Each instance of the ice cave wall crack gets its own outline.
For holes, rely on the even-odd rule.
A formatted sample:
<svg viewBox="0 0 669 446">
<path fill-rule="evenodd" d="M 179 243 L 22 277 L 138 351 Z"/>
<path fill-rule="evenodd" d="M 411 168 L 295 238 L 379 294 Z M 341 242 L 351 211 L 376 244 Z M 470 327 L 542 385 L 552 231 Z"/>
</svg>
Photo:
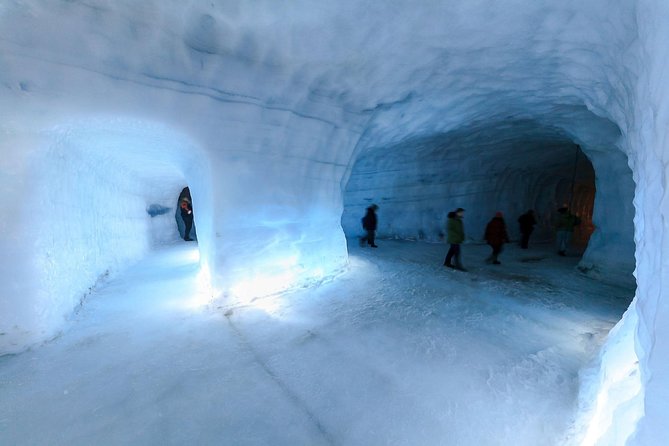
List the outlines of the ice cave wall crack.
<svg viewBox="0 0 669 446">
<path fill-rule="evenodd" d="M 162 85 L 151 82 L 146 82 L 106 71 L 94 69 L 81 65 L 59 61 L 42 56 L 29 55 L 25 53 L 7 52 L 16 58 L 31 59 L 41 63 L 57 65 L 94 74 L 117 81 L 125 82 L 151 88 L 170 91 L 187 95 L 196 95 L 208 98 L 219 103 L 252 105 L 263 109 L 290 113 L 300 118 L 321 122 L 331 126 L 335 129 L 340 129 L 340 125 L 334 121 L 302 112 L 288 107 L 284 107 L 263 103 L 261 99 L 212 87 L 200 85 L 168 77 L 153 75 L 149 73 L 137 73 L 150 80 L 181 85 L 188 88 L 178 88 L 174 86 Z M 354 112 L 343 107 L 341 111 L 349 114 Z"/>
<path fill-rule="evenodd" d="M 260 353 L 252 344 L 243 332 L 232 320 L 232 312 L 225 312 L 226 321 L 244 349 L 248 351 L 256 362 L 270 379 L 277 385 L 290 401 L 309 419 L 326 443 L 332 445 L 338 444 L 334 440 L 332 435 L 323 425 L 312 409 L 310 409 L 305 401 L 292 389 L 280 377 L 270 366 Z"/>
</svg>

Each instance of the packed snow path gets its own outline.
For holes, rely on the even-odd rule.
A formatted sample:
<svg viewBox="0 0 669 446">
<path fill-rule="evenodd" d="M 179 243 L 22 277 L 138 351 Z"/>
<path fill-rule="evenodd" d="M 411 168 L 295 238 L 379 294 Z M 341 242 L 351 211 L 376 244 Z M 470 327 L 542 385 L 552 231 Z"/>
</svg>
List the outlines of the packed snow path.
<svg viewBox="0 0 669 446">
<path fill-rule="evenodd" d="M 381 240 L 379 249 L 360 248 L 350 243 L 350 270 L 322 286 L 243 303 L 200 306 L 196 246 L 184 244 L 162 249 L 92 293 L 59 338 L 25 353 L 0 358 L 0 444 L 99 445 L 113 444 L 356 445 L 558 445 L 567 430 L 576 405 L 579 369 L 584 367 L 630 302 L 634 290 L 597 283 L 574 270 L 577 259 L 555 257 L 548 248 L 523 251 L 511 246 L 502 256 L 503 266 L 483 265 L 487 247 L 465 245 L 464 259 L 470 273 L 452 272 L 441 267 L 446 246 Z"/>
</svg>

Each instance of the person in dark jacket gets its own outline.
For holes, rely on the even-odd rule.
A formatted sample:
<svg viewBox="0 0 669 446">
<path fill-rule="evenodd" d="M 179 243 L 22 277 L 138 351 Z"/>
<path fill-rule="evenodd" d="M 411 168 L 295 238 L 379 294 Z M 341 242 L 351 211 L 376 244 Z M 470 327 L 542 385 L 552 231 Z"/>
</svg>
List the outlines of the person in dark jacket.
<svg viewBox="0 0 669 446">
<path fill-rule="evenodd" d="M 185 225 L 184 240 L 187 241 L 191 241 L 194 240 L 190 238 L 190 232 L 192 228 L 193 224 L 193 215 L 192 208 L 189 198 L 184 196 L 180 202 L 180 209 L 181 215 Z"/>
<path fill-rule="evenodd" d="M 374 248 L 378 247 L 375 243 L 375 232 L 377 228 L 378 221 L 376 213 L 377 208 L 379 207 L 375 204 L 373 204 L 366 209 L 366 215 L 362 219 L 362 225 L 364 230 L 366 231 L 366 235 L 361 238 L 360 241 L 361 246 L 364 246 L 365 242 L 369 245 Z"/>
<path fill-rule="evenodd" d="M 487 224 L 484 237 L 486 241 L 492 248 L 492 253 L 486 260 L 487 263 L 491 263 L 497 265 L 501 264 L 498 259 L 498 257 L 502 250 L 504 243 L 508 243 L 509 239 L 505 223 L 502 212 L 497 212 L 492 220 Z"/>
<path fill-rule="evenodd" d="M 450 245 L 450 247 L 444 262 L 444 266 L 462 271 L 466 271 L 461 262 L 461 250 L 460 245 L 465 241 L 464 225 L 462 220 L 464 215 L 464 209 L 459 208 L 448 214 L 447 229 L 447 241 Z M 452 264 L 452 259 L 455 258 L 455 265 Z"/>
<path fill-rule="evenodd" d="M 532 233 L 537 222 L 536 223 L 535 215 L 533 210 L 529 210 L 524 214 L 517 219 L 520 227 L 521 239 L 521 249 L 528 249 L 529 240 Z"/>
</svg>

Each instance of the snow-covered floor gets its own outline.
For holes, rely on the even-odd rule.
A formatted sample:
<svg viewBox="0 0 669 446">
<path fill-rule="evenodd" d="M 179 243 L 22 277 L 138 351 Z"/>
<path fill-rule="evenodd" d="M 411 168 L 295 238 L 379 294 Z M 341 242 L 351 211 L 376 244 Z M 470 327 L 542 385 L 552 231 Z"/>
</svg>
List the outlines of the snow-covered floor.
<svg viewBox="0 0 669 446">
<path fill-rule="evenodd" d="M 464 245 L 464 258 L 469 274 L 442 268 L 445 245 L 380 240 L 380 249 L 361 248 L 350 242 L 350 268 L 346 273 L 319 287 L 256 300 L 247 305 L 200 306 L 196 247 L 190 243 L 163 248 L 93 292 L 59 338 L 22 354 L 0 358 L 0 445 L 214 444 L 239 445 L 550 445 L 559 442 L 575 410 L 579 369 L 585 366 L 632 298 L 633 290 L 602 284 L 581 276 L 574 268 L 578 258 L 557 258 L 548 246 L 523 251 L 511 245 L 502 256 L 503 266 L 484 265 L 488 247 Z"/>
</svg>

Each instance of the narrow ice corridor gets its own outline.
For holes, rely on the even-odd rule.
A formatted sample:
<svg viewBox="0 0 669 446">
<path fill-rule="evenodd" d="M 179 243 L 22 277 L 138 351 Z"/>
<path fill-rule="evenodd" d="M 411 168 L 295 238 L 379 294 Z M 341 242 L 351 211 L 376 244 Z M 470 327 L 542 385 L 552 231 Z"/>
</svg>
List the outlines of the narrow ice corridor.
<svg viewBox="0 0 669 446">
<path fill-rule="evenodd" d="M 575 258 L 557 258 L 546 245 L 527 252 L 510 246 L 499 269 L 481 264 L 488 247 L 469 245 L 464 255 L 472 274 L 444 271 L 440 266 L 444 245 L 383 240 L 381 249 L 374 251 L 350 244 L 351 270 L 318 288 L 267 297 L 240 304 L 208 306 L 207 290 L 201 287 L 196 246 L 185 243 L 164 247 L 94 291 L 72 318 L 67 330 L 53 341 L 22 354 L 0 357 L 0 444 L 233 444 L 237 445 L 354 444 L 422 444 L 519 445 L 556 444 L 565 437 L 577 404 L 578 375 L 631 301 L 634 290 L 597 283 L 574 271 Z"/>
</svg>

